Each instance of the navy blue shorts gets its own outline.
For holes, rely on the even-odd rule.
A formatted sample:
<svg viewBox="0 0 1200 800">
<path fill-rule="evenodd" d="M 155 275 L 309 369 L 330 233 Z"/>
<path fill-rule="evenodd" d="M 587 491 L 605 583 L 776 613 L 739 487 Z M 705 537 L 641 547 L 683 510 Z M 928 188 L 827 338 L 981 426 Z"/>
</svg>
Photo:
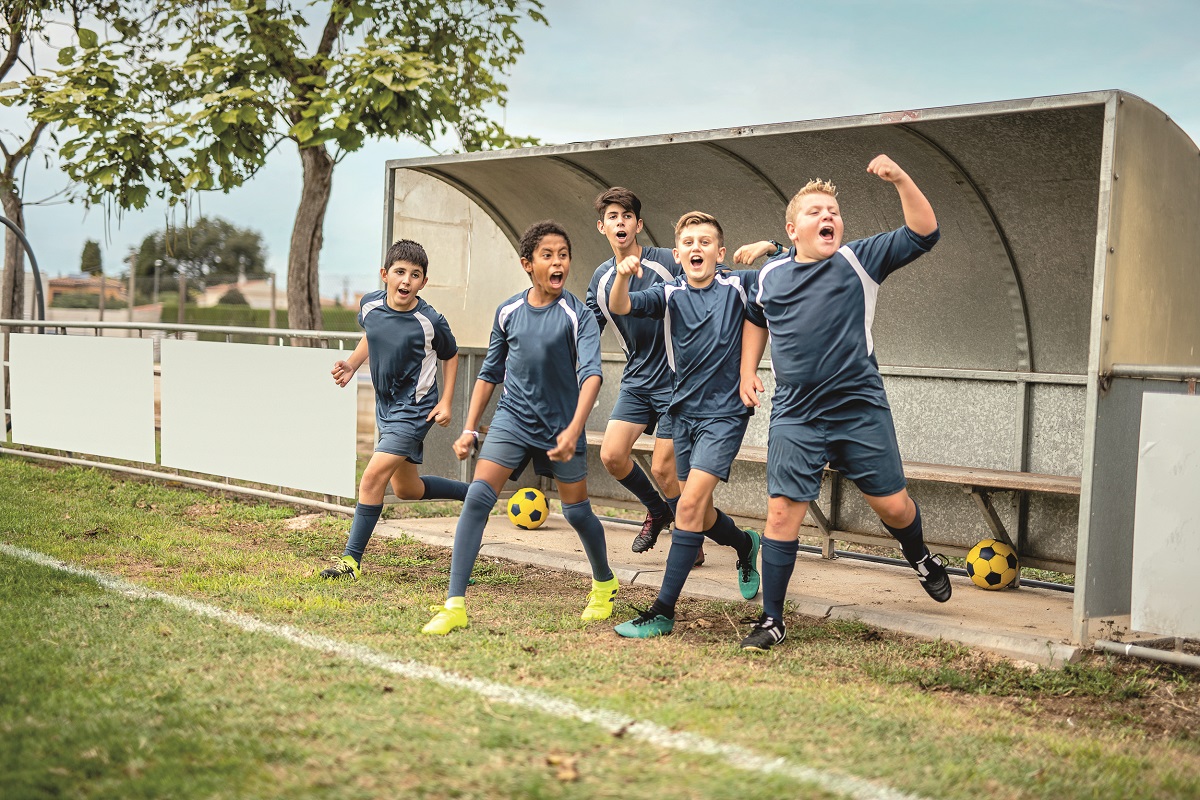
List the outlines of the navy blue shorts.
<svg viewBox="0 0 1200 800">
<path fill-rule="evenodd" d="M 673 393 L 669 390 L 651 393 L 628 390 L 622 387 L 619 392 L 611 414 L 609 418 L 645 426 L 645 433 L 654 433 L 657 438 L 668 439 L 673 438 L 672 418 L 668 410 Z"/>
<path fill-rule="evenodd" d="M 692 418 L 680 415 L 674 417 L 674 432 L 675 458 L 678 480 L 686 480 L 691 470 L 700 470 L 716 476 L 722 481 L 727 481 L 732 463 L 740 447 L 748 425 L 749 414 L 733 417 L 705 418 Z"/>
<path fill-rule="evenodd" d="M 906 482 L 890 410 L 862 401 L 855 401 L 823 414 L 817 419 L 803 423 L 773 419 L 769 429 L 767 474 L 768 494 L 772 497 L 781 496 L 797 502 L 814 501 L 819 495 L 822 473 L 826 464 L 854 482 L 863 494 L 876 497 L 889 496 L 905 488 Z"/>
<path fill-rule="evenodd" d="M 434 423 L 422 420 L 415 422 L 382 422 L 377 419 L 378 437 L 374 448 L 375 452 L 382 452 L 407 458 L 411 463 L 420 465 L 423 461 L 423 440 Z"/>
<path fill-rule="evenodd" d="M 575 454 L 569 461 L 563 462 L 550 461 L 546 449 L 530 441 L 521 433 L 494 419 L 483 440 L 478 456 L 479 460 L 487 460 L 513 470 L 513 479 L 517 478 L 528 463 L 532 462 L 536 474 L 553 478 L 560 483 L 575 483 L 587 477 L 586 436 L 581 436 L 575 450 Z"/>
</svg>

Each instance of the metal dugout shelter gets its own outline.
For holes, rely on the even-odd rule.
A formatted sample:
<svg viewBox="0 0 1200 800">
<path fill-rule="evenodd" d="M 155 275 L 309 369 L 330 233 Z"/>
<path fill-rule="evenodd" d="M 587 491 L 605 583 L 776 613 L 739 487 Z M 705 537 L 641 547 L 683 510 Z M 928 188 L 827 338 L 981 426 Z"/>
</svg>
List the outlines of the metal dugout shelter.
<svg viewBox="0 0 1200 800">
<path fill-rule="evenodd" d="M 573 267 L 567 287 L 582 298 L 594 268 L 612 254 L 595 227 L 594 196 L 611 185 L 627 185 L 643 200 L 643 243 L 670 247 L 674 220 L 693 208 L 715 213 L 724 226 L 729 254 L 740 244 L 767 238 L 785 240 L 783 210 L 790 195 L 811 177 L 831 178 L 838 186 L 848 241 L 898 226 L 904 220 L 893 188 L 864 171 L 874 154 L 888 153 L 915 179 L 937 212 L 943 238 L 934 251 L 886 280 L 872 329 L 905 458 L 930 465 L 1064 477 L 1077 488 L 966 487 L 937 480 L 913 480 L 931 542 L 963 548 L 990 534 L 981 507 L 1017 539 L 1024 564 L 1076 572 L 1073 638 L 1090 642 L 1101 619 L 1119 622 L 1129 614 L 1138 429 L 1142 392 L 1192 393 L 1200 367 L 1200 316 L 1194 308 L 1200 293 L 1200 157 L 1196 145 L 1165 113 L 1134 95 L 1115 90 L 1080 94 L 386 162 L 384 245 L 403 235 L 432 237 L 431 258 L 450 274 L 441 295 L 428 290 L 466 344 L 484 348 L 496 303 L 528 284 L 514 254 L 520 232 L 536 219 L 555 218 L 573 235 Z M 762 464 L 739 464 L 719 500 L 732 514 L 766 516 Z M 838 492 L 835 482 L 820 500 L 839 531 L 878 531 L 878 524 L 855 491 Z M 602 430 L 619 381 L 621 358 L 607 361 L 601 400 L 587 427 Z M 589 483 L 600 497 L 621 495 L 592 452 Z M 766 408 L 755 416 L 745 444 L 766 445 Z M 480 254 L 480 242 L 500 250 L 499 256 L 504 278 Z M 450 199 L 413 190 L 433 178 Z M 475 374 L 460 369 L 462 408 Z M 469 204 L 475 216 L 446 214 L 453 202 Z M 605 352 L 618 350 L 606 332 Z"/>
</svg>

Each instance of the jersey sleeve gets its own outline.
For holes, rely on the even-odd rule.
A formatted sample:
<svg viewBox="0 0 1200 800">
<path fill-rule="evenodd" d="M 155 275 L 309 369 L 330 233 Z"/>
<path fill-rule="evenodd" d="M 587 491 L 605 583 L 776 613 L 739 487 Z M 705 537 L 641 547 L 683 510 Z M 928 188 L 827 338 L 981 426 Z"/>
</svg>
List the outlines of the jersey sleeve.
<svg viewBox="0 0 1200 800">
<path fill-rule="evenodd" d="M 504 382 L 505 368 L 508 352 L 508 343 L 506 334 L 500 323 L 500 308 L 496 312 L 490 337 L 488 350 L 478 374 L 478 379 L 493 384 L 500 384 Z"/>
<path fill-rule="evenodd" d="M 439 360 L 447 360 L 455 356 L 458 352 L 457 344 L 448 322 L 443 315 L 438 314 L 434 324 L 434 335 L 432 344 Z"/>
<path fill-rule="evenodd" d="M 602 332 L 607 322 L 600 307 L 600 303 L 597 296 L 598 287 L 602 274 L 602 269 L 598 268 L 593 275 L 588 287 L 585 297 L 585 305 L 592 313 L 601 332 Z"/>
<path fill-rule="evenodd" d="M 602 376 L 601 350 L 600 337 L 600 328 L 596 323 L 595 318 L 587 314 L 582 314 L 579 319 L 577 337 L 577 379 L 580 387 L 587 378 L 594 376 Z"/>
<path fill-rule="evenodd" d="M 673 249 L 669 248 L 655 247 L 648 247 L 643 249 L 643 260 L 651 260 L 664 266 L 675 278 L 683 272 L 682 266 L 675 260 Z"/>
<path fill-rule="evenodd" d="M 905 225 L 895 230 L 883 233 L 847 245 L 854 253 L 869 276 L 879 284 L 890 274 L 911 262 L 921 255 L 931 250 L 940 238 L 940 228 L 927 236 L 920 236 Z"/>
<path fill-rule="evenodd" d="M 666 284 L 660 283 L 646 289 L 629 293 L 629 298 L 631 306 L 630 316 L 660 319 L 664 317 L 666 305 L 664 288 Z"/>
</svg>

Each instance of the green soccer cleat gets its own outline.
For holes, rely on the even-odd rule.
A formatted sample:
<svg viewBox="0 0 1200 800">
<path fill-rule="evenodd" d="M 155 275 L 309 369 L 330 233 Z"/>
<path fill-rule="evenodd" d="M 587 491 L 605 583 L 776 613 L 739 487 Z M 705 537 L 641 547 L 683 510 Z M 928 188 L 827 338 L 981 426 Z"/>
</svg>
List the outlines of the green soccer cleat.
<svg viewBox="0 0 1200 800">
<path fill-rule="evenodd" d="M 581 615 L 581 619 L 585 621 L 597 621 L 608 619 L 612 614 L 614 601 L 619 585 L 616 576 L 607 581 L 599 582 L 593 579 L 592 584 L 592 590 L 588 595 L 588 602 Z"/>
<path fill-rule="evenodd" d="M 422 629 L 422 634 L 445 635 L 458 628 L 465 628 L 468 624 L 464 598 L 452 598 L 447 600 L 444 606 L 430 606 L 430 610 L 436 614 Z"/>
<path fill-rule="evenodd" d="M 761 543 L 761 537 L 757 532 L 750 530 L 745 530 L 751 541 L 751 548 L 748 558 L 743 562 L 740 558 L 737 564 L 739 590 L 744 599 L 749 600 L 757 596 L 760 586 L 760 574 L 756 566 Z"/>
<path fill-rule="evenodd" d="M 667 635 L 673 632 L 674 620 L 648 609 L 640 612 L 637 618 L 620 624 L 614 627 L 614 631 L 621 637 L 628 638 L 642 639 Z"/>
<path fill-rule="evenodd" d="M 351 580 L 357 580 L 361 574 L 361 569 L 359 563 L 350 555 L 344 555 L 335 559 L 335 565 L 324 570 L 320 573 L 320 577 L 329 580 L 337 580 L 349 578 Z"/>
</svg>

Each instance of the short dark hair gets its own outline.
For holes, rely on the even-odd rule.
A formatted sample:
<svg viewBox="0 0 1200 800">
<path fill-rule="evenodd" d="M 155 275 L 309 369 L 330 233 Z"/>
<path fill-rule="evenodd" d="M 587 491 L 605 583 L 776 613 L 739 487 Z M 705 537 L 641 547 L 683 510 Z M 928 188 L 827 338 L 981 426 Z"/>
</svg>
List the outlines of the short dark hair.
<svg viewBox="0 0 1200 800">
<path fill-rule="evenodd" d="M 558 223 L 552 220 L 544 220 L 530 225 L 521 236 L 519 243 L 519 256 L 526 261 L 532 261 L 533 254 L 543 238 L 550 235 L 559 235 L 566 241 L 569 257 L 571 253 L 571 242 L 566 230 Z"/>
<path fill-rule="evenodd" d="M 718 246 L 723 248 L 724 244 L 723 230 L 720 224 L 715 217 L 704 212 L 696 211 L 685 213 L 678 221 L 675 227 L 675 237 L 677 242 L 680 235 L 685 228 L 700 225 L 710 225 L 716 230 L 718 237 Z"/>
<path fill-rule="evenodd" d="M 610 188 L 598 195 L 594 203 L 595 209 L 599 217 L 603 218 L 605 210 L 609 205 L 615 204 L 633 213 L 636 219 L 641 219 L 641 203 L 638 197 L 631 191 L 624 187 L 617 186 Z"/>
<path fill-rule="evenodd" d="M 420 267 L 427 275 L 428 271 L 428 257 L 422 245 L 415 241 L 406 239 L 401 239 L 392 244 L 389 248 L 384 259 L 383 268 L 386 272 L 394 264 L 402 261 Z"/>
</svg>

